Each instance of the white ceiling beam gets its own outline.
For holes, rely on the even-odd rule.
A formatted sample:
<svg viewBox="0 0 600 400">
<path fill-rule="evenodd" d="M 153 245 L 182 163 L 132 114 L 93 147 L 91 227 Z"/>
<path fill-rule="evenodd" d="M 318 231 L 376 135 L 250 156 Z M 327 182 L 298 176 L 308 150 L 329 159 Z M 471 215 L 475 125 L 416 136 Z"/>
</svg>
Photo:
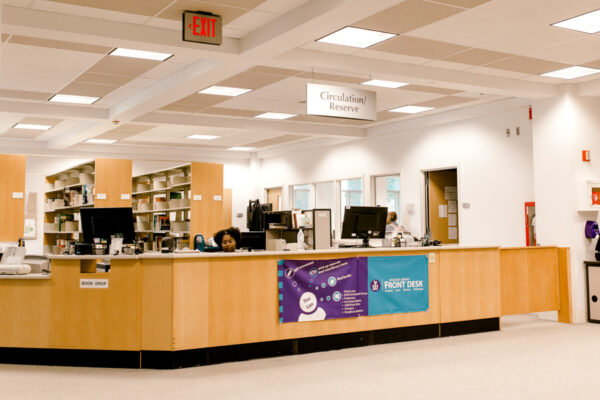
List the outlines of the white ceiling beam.
<svg viewBox="0 0 600 400">
<path fill-rule="evenodd" d="M 578 94 L 582 96 L 600 96 L 600 78 L 592 81 L 580 83 L 576 85 L 576 89 Z"/>
<path fill-rule="evenodd" d="M 160 124 L 199 126 L 240 129 L 262 131 L 268 131 L 283 132 L 309 136 L 319 136 L 342 137 L 361 138 L 366 136 L 366 129 L 358 127 L 345 127 L 316 124 L 310 124 L 303 122 L 270 120 L 231 118 L 180 114 L 161 112 L 149 113 L 135 120 L 136 123 Z"/>
<path fill-rule="evenodd" d="M 31 115 L 58 118 L 70 118 L 96 120 L 106 120 L 109 116 L 108 110 L 100 108 L 92 108 L 87 106 L 77 105 L 67 105 L 55 103 L 41 103 L 21 101 L 4 100 L 0 100 L 0 112 L 21 113 Z"/>
<path fill-rule="evenodd" d="M 76 143 L 79 143 L 92 138 L 114 128 L 115 126 L 111 121 L 81 121 L 68 130 L 60 136 L 54 137 L 47 142 L 47 147 L 50 149 L 64 149 L 71 146 Z"/>
<path fill-rule="evenodd" d="M 460 71 L 375 59 L 303 49 L 293 49 L 284 54 L 277 56 L 277 60 L 288 62 L 289 66 L 298 66 L 324 68 L 331 70 L 344 70 L 351 74 L 359 74 L 365 76 L 372 76 L 376 74 L 381 74 L 389 77 L 394 76 L 400 81 L 408 81 L 414 83 L 444 87 L 457 90 L 478 92 L 512 97 L 535 98 L 544 98 L 558 95 L 558 88 L 551 84 L 486 75 L 467 71 Z"/>
</svg>

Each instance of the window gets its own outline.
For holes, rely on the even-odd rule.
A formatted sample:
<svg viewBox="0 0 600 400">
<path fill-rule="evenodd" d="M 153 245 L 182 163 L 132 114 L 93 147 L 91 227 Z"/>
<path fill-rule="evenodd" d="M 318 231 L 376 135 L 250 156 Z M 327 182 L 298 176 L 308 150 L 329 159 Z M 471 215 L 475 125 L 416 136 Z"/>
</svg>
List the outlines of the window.
<svg viewBox="0 0 600 400">
<path fill-rule="evenodd" d="M 305 210 L 310 209 L 310 187 L 309 183 L 304 185 L 293 185 L 293 208 Z"/>
<path fill-rule="evenodd" d="M 341 180 L 341 205 L 342 211 L 347 206 L 362 206 L 362 178 L 356 178 L 358 179 Z"/>
<path fill-rule="evenodd" d="M 388 211 L 395 211 L 400 218 L 401 213 L 400 206 L 400 175 L 391 175 L 389 176 L 381 176 L 375 178 L 375 204 L 382 206 L 387 206 Z"/>
</svg>

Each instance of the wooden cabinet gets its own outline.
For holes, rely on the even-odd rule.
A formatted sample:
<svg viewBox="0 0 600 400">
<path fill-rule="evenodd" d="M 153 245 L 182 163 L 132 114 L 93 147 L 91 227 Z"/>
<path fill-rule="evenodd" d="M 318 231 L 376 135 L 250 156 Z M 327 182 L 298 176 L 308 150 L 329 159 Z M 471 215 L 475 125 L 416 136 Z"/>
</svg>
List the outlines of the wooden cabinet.
<svg viewBox="0 0 600 400">
<path fill-rule="evenodd" d="M 24 227 L 25 179 L 26 157 L 22 155 L 0 155 L 0 217 L 2 220 L 2 229 L 0 229 L 0 241 L 17 242 L 19 238 L 23 236 Z"/>
</svg>

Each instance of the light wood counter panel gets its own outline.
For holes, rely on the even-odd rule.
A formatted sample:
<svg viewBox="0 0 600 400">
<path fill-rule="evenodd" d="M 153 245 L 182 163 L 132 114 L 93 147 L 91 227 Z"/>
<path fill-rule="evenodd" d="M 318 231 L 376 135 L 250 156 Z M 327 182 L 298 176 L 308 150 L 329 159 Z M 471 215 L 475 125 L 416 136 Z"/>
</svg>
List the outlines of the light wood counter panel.
<svg viewBox="0 0 600 400">
<path fill-rule="evenodd" d="M 50 343 L 49 338 L 49 333 L 51 298 L 51 289 L 53 284 L 52 280 L 0 280 L 0 347 L 48 348 Z"/>
<path fill-rule="evenodd" d="M 95 185 L 96 197 L 94 203 L 94 207 L 131 207 L 132 179 L 132 161 L 119 159 L 104 159 L 100 158 L 95 160 Z M 102 200 L 97 198 L 99 193 L 106 193 L 106 199 Z M 121 200 L 121 194 L 129 194 L 129 199 Z"/>
<path fill-rule="evenodd" d="M 25 183 L 26 157 L 22 155 L 8 155 L 0 154 L 0 220 L 2 224 L 0 231 L 0 241 L 16 242 L 23 236 L 24 230 L 24 225 Z M 16 199 L 12 198 L 13 192 L 21 192 L 24 198 Z"/>
<path fill-rule="evenodd" d="M 141 292 L 141 336 L 140 338 L 141 348 L 147 350 L 173 350 L 173 339 L 172 335 L 173 329 L 173 283 L 172 279 L 173 271 L 172 267 L 170 263 L 166 263 L 161 259 L 145 259 L 141 261 L 141 285 L 143 289 Z"/>
<path fill-rule="evenodd" d="M 488 250 L 467 250 L 439 252 L 440 268 L 440 285 L 441 323 L 500 317 L 500 272 L 497 248 Z"/>
<path fill-rule="evenodd" d="M 500 262 L 502 289 L 502 315 L 520 314 L 547 311 L 559 309 L 559 282 L 558 251 L 557 247 L 528 247 L 530 248 L 507 249 L 500 249 Z"/>
<path fill-rule="evenodd" d="M 558 321 L 565 323 L 572 323 L 571 287 L 570 274 L 570 248 L 559 248 L 558 251 L 559 273 L 559 293 L 560 305 L 558 313 Z"/>
<path fill-rule="evenodd" d="M 228 227 L 232 226 L 232 188 L 223 188 L 223 218 L 222 227 Z"/>
<path fill-rule="evenodd" d="M 50 346 L 56 348 L 116 350 L 140 350 L 140 260 L 112 260 L 110 273 L 81 273 L 80 262 L 84 265 L 87 261 L 55 259 L 52 263 L 52 306 L 50 312 Z M 81 278 L 94 279 L 109 279 L 109 289 L 80 289 Z"/>
</svg>

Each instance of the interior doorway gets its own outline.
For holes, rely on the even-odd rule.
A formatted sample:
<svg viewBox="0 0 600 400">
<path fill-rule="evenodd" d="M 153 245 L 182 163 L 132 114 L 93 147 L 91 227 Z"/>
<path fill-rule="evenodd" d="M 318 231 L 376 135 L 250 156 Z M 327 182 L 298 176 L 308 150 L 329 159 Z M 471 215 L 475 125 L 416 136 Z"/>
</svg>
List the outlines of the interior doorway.
<svg viewBox="0 0 600 400">
<path fill-rule="evenodd" d="M 457 168 L 451 169 L 429 171 L 425 171 L 426 228 L 425 231 L 431 233 L 431 239 L 440 241 L 445 244 L 459 243 L 459 223 L 458 202 L 457 179 Z"/>
<path fill-rule="evenodd" d="M 525 202 L 525 222 L 526 242 L 526 246 L 537 246 L 535 223 L 535 202 Z"/>
<path fill-rule="evenodd" d="M 282 187 L 278 187 L 276 188 L 270 188 L 266 190 L 267 192 L 267 202 L 272 204 L 272 210 L 275 211 L 281 211 L 282 205 Z"/>
</svg>

